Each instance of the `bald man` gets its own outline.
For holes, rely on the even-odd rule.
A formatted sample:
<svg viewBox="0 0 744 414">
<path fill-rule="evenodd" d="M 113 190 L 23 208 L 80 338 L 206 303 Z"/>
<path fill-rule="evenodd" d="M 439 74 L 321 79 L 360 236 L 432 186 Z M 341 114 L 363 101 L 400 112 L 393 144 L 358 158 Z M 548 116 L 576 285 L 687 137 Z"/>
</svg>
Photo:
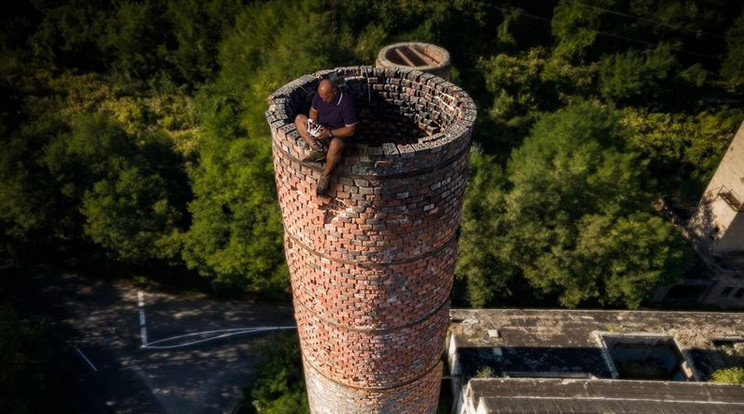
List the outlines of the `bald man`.
<svg viewBox="0 0 744 414">
<path fill-rule="evenodd" d="M 341 160 L 344 148 L 349 146 L 351 138 L 354 134 L 358 120 L 358 114 L 352 98 L 349 94 L 342 91 L 330 80 L 325 79 L 320 82 L 309 112 L 309 116 L 302 114 L 297 115 L 295 119 L 295 125 L 301 137 L 310 148 L 311 152 L 303 161 L 308 162 L 315 162 L 326 161 L 322 175 L 318 182 L 316 190 L 316 195 L 326 195 L 330 187 L 330 177 L 334 170 Z M 315 131 L 308 128 L 309 119 L 311 124 L 317 123 L 320 127 Z"/>
</svg>

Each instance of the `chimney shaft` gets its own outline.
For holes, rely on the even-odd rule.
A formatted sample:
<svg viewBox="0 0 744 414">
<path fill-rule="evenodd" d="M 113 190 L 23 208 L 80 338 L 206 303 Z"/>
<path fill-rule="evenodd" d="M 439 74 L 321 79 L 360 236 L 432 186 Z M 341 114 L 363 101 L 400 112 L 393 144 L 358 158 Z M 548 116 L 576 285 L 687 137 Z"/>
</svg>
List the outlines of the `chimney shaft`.
<svg viewBox="0 0 744 414">
<path fill-rule="evenodd" d="M 444 349 L 461 206 L 464 194 L 471 133 L 476 112 L 474 103 L 462 89 L 438 77 L 415 70 L 393 68 L 347 67 L 306 75 L 280 88 L 269 99 L 268 121 L 271 126 L 276 185 L 285 228 L 285 252 L 290 271 L 295 311 L 301 344 L 310 405 L 313 413 L 435 413 L 442 371 L 441 357 Z M 354 98 L 361 114 L 353 146 L 334 175 L 328 197 L 315 196 L 315 185 L 321 173 L 321 165 L 306 165 L 300 161 L 308 150 L 292 123 L 297 113 L 307 113 L 320 78 L 333 74 L 345 79 L 344 93 Z"/>
</svg>

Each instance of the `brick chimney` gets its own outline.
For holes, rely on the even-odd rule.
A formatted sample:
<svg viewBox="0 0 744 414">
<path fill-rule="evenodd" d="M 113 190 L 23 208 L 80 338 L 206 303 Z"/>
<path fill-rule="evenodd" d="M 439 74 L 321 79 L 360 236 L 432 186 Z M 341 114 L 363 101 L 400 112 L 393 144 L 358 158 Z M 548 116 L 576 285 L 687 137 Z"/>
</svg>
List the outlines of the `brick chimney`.
<svg viewBox="0 0 744 414">
<path fill-rule="evenodd" d="M 285 229 L 285 254 L 290 271 L 295 312 L 301 344 L 310 405 L 312 413 L 435 413 L 442 372 L 441 359 L 445 343 L 461 206 L 465 189 L 471 133 L 477 110 L 470 96 L 460 88 L 436 76 L 416 70 L 400 68 L 344 67 L 304 76 L 284 85 L 269 97 L 266 116 L 271 128 L 276 183 Z M 306 165 L 300 161 L 308 150 L 292 123 L 296 113 L 307 113 L 320 79 L 327 77 L 343 82 L 342 91 L 353 97 L 361 114 L 354 145 L 332 177 L 328 198 L 315 196 L 315 184 L 321 174 L 321 165 Z"/>
</svg>

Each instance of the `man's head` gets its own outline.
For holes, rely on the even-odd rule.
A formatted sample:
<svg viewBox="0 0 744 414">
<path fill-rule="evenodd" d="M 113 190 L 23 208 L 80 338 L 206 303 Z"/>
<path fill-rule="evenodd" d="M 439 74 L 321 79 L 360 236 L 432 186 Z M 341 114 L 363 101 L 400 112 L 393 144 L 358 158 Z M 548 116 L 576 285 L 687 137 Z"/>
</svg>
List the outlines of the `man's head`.
<svg viewBox="0 0 744 414">
<path fill-rule="evenodd" d="M 339 90 L 337 86 L 327 79 L 323 79 L 320 83 L 317 91 L 321 98 L 325 103 L 330 104 L 336 101 L 339 95 Z"/>
</svg>

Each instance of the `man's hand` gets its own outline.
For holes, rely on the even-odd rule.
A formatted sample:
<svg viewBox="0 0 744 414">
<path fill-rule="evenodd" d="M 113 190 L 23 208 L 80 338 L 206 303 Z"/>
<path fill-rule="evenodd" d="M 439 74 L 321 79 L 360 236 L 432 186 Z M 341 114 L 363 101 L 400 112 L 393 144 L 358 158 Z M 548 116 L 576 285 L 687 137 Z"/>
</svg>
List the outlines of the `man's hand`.
<svg viewBox="0 0 744 414">
<path fill-rule="evenodd" d="M 303 135 L 301 132 L 300 136 L 302 139 L 308 146 L 311 150 L 315 150 L 320 149 L 320 146 L 316 139 L 311 136 L 306 132 Z"/>
<path fill-rule="evenodd" d="M 319 140 L 324 140 L 322 141 L 329 140 L 331 137 L 330 129 L 323 127 L 322 127 L 320 132 L 317 138 Z"/>
</svg>

